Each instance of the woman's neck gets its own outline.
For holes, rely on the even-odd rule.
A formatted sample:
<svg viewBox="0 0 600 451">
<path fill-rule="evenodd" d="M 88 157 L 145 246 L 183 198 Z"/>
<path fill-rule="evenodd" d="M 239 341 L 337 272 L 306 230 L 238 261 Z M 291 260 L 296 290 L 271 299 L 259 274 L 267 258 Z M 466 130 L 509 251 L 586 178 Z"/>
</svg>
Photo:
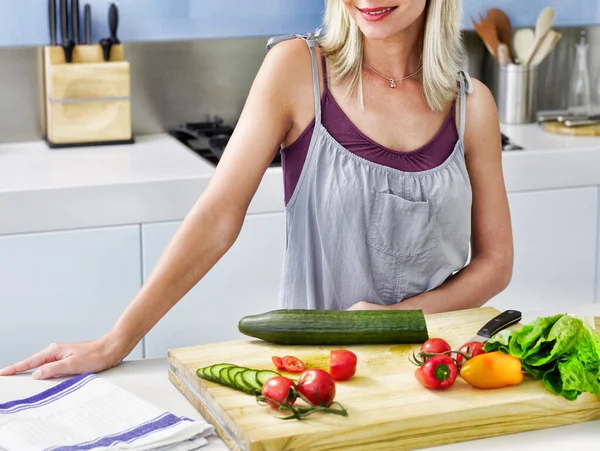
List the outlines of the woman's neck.
<svg viewBox="0 0 600 451">
<path fill-rule="evenodd" d="M 402 78 L 412 74 L 418 70 L 421 64 L 420 45 L 422 37 L 422 24 L 414 23 L 411 26 L 396 35 L 383 40 L 370 40 L 364 37 L 364 61 L 379 72 L 390 78 Z"/>
</svg>

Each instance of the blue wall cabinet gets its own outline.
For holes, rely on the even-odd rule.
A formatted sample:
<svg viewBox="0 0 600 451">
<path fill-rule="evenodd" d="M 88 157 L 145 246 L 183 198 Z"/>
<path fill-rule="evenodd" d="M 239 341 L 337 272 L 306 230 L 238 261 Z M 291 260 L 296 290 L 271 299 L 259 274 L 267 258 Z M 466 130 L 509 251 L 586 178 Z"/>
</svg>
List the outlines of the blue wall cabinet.
<svg viewBox="0 0 600 451">
<path fill-rule="evenodd" d="M 46 233 L 0 236 L 0 297 L 2 304 L 0 335 L 0 368 L 27 357 L 54 342 L 68 342 L 95 339 L 106 333 L 138 291 L 141 283 L 140 242 L 140 226 L 132 226 Z M 141 345 L 130 354 L 129 358 L 142 358 Z"/>
</svg>

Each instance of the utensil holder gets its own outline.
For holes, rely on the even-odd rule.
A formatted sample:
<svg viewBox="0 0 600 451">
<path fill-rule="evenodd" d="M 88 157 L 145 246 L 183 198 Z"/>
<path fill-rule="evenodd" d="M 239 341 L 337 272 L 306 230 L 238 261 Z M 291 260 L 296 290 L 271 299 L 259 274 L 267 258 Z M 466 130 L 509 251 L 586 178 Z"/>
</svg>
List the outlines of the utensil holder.
<svg viewBox="0 0 600 451">
<path fill-rule="evenodd" d="M 536 122 L 537 104 L 537 66 L 524 66 L 512 64 L 499 65 L 498 84 L 498 110 L 500 122 L 506 124 L 523 124 Z"/>
<path fill-rule="evenodd" d="M 124 53 L 122 44 L 112 45 L 109 61 L 104 61 L 103 50 L 100 45 L 78 45 L 74 49 L 71 63 L 66 62 L 63 48 L 59 46 L 44 46 L 44 73 L 46 141 L 51 148 L 109 144 L 133 144 L 131 112 L 130 63 L 124 60 Z"/>
</svg>

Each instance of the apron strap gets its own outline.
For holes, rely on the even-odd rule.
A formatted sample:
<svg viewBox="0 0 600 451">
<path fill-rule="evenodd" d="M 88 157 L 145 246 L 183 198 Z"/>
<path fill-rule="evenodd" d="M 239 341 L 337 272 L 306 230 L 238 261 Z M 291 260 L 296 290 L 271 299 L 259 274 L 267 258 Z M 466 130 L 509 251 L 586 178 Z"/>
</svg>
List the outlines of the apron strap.
<svg viewBox="0 0 600 451">
<path fill-rule="evenodd" d="M 460 82 L 460 105 L 459 128 L 459 139 L 463 141 L 465 129 L 466 111 L 466 93 L 472 93 L 472 84 L 470 76 L 464 71 L 460 71 L 459 84 Z"/>
<path fill-rule="evenodd" d="M 318 42 L 312 34 L 308 33 L 306 34 L 291 34 L 272 37 L 268 40 L 266 49 L 269 50 L 277 44 L 284 41 L 297 38 L 303 39 L 307 44 L 311 55 L 313 82 L 313 86 L 315 105 L 315 124 L 321 124 L 321 110 L 320 87 L 319 69 L 315 49 L 318 45 Z"/>
</svg>

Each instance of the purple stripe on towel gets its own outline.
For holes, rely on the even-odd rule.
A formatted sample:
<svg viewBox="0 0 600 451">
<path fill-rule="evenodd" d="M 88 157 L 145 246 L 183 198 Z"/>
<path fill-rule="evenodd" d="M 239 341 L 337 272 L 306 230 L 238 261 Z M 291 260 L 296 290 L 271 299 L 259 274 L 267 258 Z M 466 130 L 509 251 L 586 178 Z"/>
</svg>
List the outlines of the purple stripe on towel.
<svg viewBox="0 0 600 451">
<path fill-rule="evenodd" d="M 127 431 L 118 433 L 113 435 L 99 438 L 94 441 L 71 446 L 62 446 L 49 449 L 53 451 L 83 451 L 93 449 L 99 447 L 104 447 L 113 446 L 119 443 L 130 442 L 139 439 L 159 430 L 171 427 L 185 420 L 182 419 L 172 414 L 168 413 Z"/>
<path fill-rule="evenodd" d="M 49 389 L 28 398 L 11 401 L 0 405 L 0 411 L 10 409 L 16 406 L 22 406 L 39 403 L 64 391 L 77 384 L 84 379 L 91 376 L 94 377 L 93 373 L 86 373 L 67 380 Z"/>
</svg>

